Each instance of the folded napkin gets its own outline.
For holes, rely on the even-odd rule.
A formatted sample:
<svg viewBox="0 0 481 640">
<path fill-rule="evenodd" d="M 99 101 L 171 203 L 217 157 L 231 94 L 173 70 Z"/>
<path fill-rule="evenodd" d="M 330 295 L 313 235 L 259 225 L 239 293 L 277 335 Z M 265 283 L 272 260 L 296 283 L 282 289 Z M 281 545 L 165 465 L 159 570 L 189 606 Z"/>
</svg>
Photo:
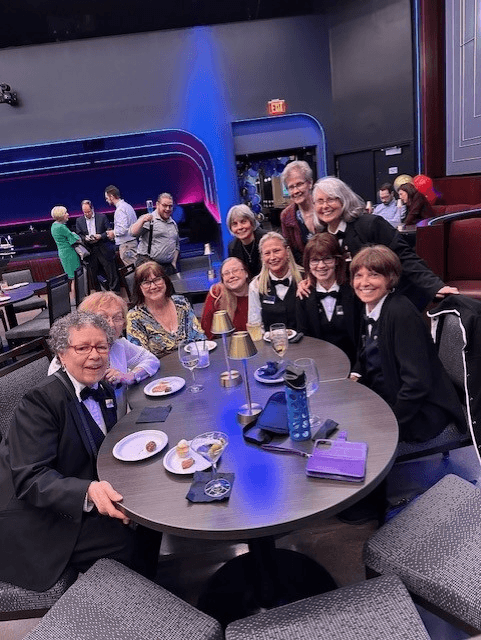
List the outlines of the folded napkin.
<svg viewBox="0 0 481 640">
<path fill-rule="evenodd" d="M 190 502 L 196 502 L 201 503 L 227 500 L 230 496 L 234 482 L 235 474 L 230 472 L 222 473 L 217 473 L 215 477 L 225 478 L 226 480 L 230 482 L 231 488 L 223 495 L 218 497 L 208 496 L 204 491 L 206 485 L 212 478 L 212 471 L 196 471 L 193 477 L 193 481 L 186 497 Z"/>
<path fill-rule="evenodd" d="M 283 364 L 279 369 L 279 363 L 272 361 L 267 361 L 266 365 L 258 369 L 257 375 L 261 378 L 267 380 L 274 380 L 282 377 L 285 370 L 285 365 Z"/>
<path fill-rule="evenodd" d="M 136 421 L 136 424 L 145 423 L 164 422 L 167 418 L 172 408 L 172 405 L 166 405 L 168 406 L 152 407 L 145 407 L 140 414 Z"/>
</svg>

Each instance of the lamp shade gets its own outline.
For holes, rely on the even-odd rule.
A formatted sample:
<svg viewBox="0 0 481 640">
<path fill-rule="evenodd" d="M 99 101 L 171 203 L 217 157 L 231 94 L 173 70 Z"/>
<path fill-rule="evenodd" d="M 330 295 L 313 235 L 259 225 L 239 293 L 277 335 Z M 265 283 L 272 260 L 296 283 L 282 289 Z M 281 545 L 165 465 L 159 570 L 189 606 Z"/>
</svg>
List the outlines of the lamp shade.
<svg viewBox="0 0 481 640">
<path fill-rule="evenodd" d="M 204 245 L 204 254 L 205 256 L 212 255 L 212 250 L 209 242 Z"/>
<path fill-rule="evenodd" d="M 232 322 L 226 310 L 215 311 L 214 313 L 212 321 L 211 331 L 213 334 L 220 335 L 231 333 L 234 329 Z"/>
<path fill-rule="evenodd" d="M 242 360 L 250 358 L 257 354 L 257 349 L 248 332 L 246 331 L 240 331 L 233 334 L 230 341 L 229 352 L 229 358 L 237 360 Z"/>
</svg>

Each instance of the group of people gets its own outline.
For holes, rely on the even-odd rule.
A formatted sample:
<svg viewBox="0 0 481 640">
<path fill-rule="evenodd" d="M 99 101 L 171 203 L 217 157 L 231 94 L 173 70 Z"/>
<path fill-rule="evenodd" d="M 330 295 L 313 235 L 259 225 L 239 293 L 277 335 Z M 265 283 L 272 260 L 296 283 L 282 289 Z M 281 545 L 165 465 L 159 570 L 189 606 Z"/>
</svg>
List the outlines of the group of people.
<svg viewBox="0 0 481 640">
<path fill-rule="evenodd" d="M 398 189 L 399 200 L 396 200 L 396 193 L 392 184 L 388 183 L 384 183 L 379 190 L 380 204 L 374 208 L 373 213 L 382 217 L 388 221 L 394 227 L 415 225 L 422 220 L 434 216 L 434 210 L 425 195 L 418 191 L 413 183 L 405 183 L 400 185 Z"/>
<path fill-rule="evenodd" d="M 74 247 L 80 243 L 89 251 L 88 264 L 92 284 L 97 291 L 101 289 L 98 277 L 101 267 L 105 277 L 105 289 L 120 293 L 120 285 L 116 262 L 116 250 L 123 265 L 133 264 L 137 265 L 152 260 L 161 265 L 168 274 L 176 273 L 179 253 L 179 234 L 176 222 L 172 219 L 173 199 L 169 193 L 162 193 L 158 196 L 155 211 L 138 217 L 132 206 L 122 199 L 119 189 L 112 184 L 105 188 L 105 198 L 107 203 L 115 206 L 113 230 L 106 215 L 95 212 L 91 200 L 82 200 L 81 205 L 83 215 L 77 218 L 74 232 L 67 227 L 69 215 L 65 206 L 54 206 L 50 214 L 54 220 L 50 231 L 57 245 L 60 261 L 65 272 L 72 281 L 75 271 L 80 265 L 80 259 Z"/>
<path fill-rule="evenodd" d="M 229 228 L 235 239 L 229 246 L 230 257 L 221 267 L 221 283 L 212 286 L 208 296 L 201 322 L 204 332 L 209 333 L 213 310 L 221 308 L 227 309 L 237 329 L 246 329 L 246 302 L 248 324 L 262 323 L 266 331 L 272 323 L 281 322 L 305 335 L 327 340 L 342 349 L 350 359 L 352 370 L 351 377 L 372 388 L 388 402 L 398 419 L 401 441 L 425 441 L 439 434 L 449 422 L 455 421 L 462 431 L 465 427 L 458 399 L 435 351 L 433 343 L 420 312 L 437 296 L 459 293 L 455 288 L 448 287 L 432 272 L 391 224 L 381 216 L 366 213 L 364 201 L 339 179 L 332 177 L 322 178 L 313 185 L 312 171 L 306 162 L 296 161 L 287 165 L 281 176 L 293 202 L 281 213 L 281 234 L 259 230 L 254 214 L 243 204 L 230 209 L 227 219 Z M 407 217 L 413 213 L 410 207 L 419 199 L 408 183 L 400 187 L 399 193 L 407 208 Z M 393 200 L 393 191 L 389 184 L 381 192 L 386 206 Z"/>
<path fill-rule="evenodd" d="M 200 323 L 185 297 L 176 295 L 166 268 L 177 260 L 174 237 L 169 235 L 174 257 L 142 261 L 135 270 L 132 310 L 115 291 L 96 292 L 85 298 L 78 310 L 56 321 L 50 331 L 50 346 L 54 355 L 47 378 L 38 386 L 28 391 L 17 407 L 8 435 L 0 443 L 0 579 L 29 589 L 45 590 L 54 584 L 68 564 L 82 572 L 99 557 L 112 557 L 150 575 L 154 574 L 161 538 L 139 526 L 135 530 L 117 505 L 123 498 L 110 484 L 97 478 L 96 457 L 103 438 L 119 417 L 127 412 L 126 387 L 153 375 L 160 367 L 160 358 L 176 349 L 183 340 L 210 338 L 213 312 L 226 309 L 236 329 L 245 330 L 247 323 L 263 322 L 265 328 L 278 321 L 305 334 L 334 343 L 347 354 L 351 362 L 351 378 L 374 389 L 391 406 L 399 424 L 401 441 L 423 441 L 438 435 L 450 421 L 465 427 L 460 402 L 442 366 L 420 311 L 437 294 L 457 293 L 435 276 L 384 218 L 366 214 L 363 201 L 342 181 L 328 176 L 312 184 L 312 174 L 306 163 L 292 162 L 282 175 L 293 202 L 282 214 L 282 234 L 262 231 L 249 208 L 241 204 L 229 210 L 228 225 L 235 238 L 229 246 L 229 257 L 221 265 L 220 282 L 210 287 Z M 149 215 L 130 221 L 127 203 L 116 202 L 117 222 L 113 231 L 100 225 L 89 201 L 83 201 L 82 233 L 95 244 L 115 238 L 124 260 L 138 254 L 149 257 L 153 242 Z M 69 215 L 63 207 L 55 207 L 53 233 L 60 247 L 74 244 L 76 235 L 62 229 Z M 157 201 L 157 213 L 171 208 L 165 193 Z M 95 215 L 95 228 L 88 222 Z"/>
</svg>

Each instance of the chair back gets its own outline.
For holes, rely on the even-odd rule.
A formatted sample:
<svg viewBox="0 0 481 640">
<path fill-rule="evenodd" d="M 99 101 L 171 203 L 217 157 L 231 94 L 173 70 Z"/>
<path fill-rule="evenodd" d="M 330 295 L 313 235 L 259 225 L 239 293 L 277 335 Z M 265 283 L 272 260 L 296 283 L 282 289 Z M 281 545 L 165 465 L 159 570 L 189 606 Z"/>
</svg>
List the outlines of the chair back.
<svg viewBox="0 0 481 640">
<path fill-rule="evenodd" d="M 50 324 L 51 326 L 56 319 L 66 315 L 71 312 L 70 295 L 70 283 L 67 274 L 63 274 L 47 280 L 47 290 L 49 317 Z"/>
<path fill-rule="evenodd" d="M 464 352 L 466 345 L 464 334 L 459 318 L 455 313 L 447 313 L 441 319 L 441 325 L 438 329 L 437 343 L 438 347 L 438 354 L 443 365 L 448 375 L 459 394 L 463 397 L 465 396 L 465 373 Z"/>
<path fill-rule="evenodd" d="M 7 352 L 0 353 L 0 440 L 7 435 L 13 415 L 18 403 L 27 390 L 38 384 L 46 378 L 51 357 L 50 351 L 45 338 L 39 338 L 15 348 Z"/>
<path fill-rule="evenodd" d="M 3 274 L 3 278 L 9 286 L 23 282 L 33 282 L 33 278 L 30 269 L 17 270 L 19 271 L 8 272 Z"/>
<path fill-rule="evenodd" d="M 120 280 L 121 284 L 125 289 L 128 295 L 129 301 L 132 301 L 134 281 L 135 267 L 133 264 L 130 264 L 119 268 L 118 273 L 119 271 Z"/>
<path fill-rule="evenodd" d="M 87 276 L 85 268 L 84 269 L 83 264 L 74 271 L 74 278 L 75 300 L 75 304 L 77 308 L 83 300 L 88 294 L 87 285 Z"/>
</svg>

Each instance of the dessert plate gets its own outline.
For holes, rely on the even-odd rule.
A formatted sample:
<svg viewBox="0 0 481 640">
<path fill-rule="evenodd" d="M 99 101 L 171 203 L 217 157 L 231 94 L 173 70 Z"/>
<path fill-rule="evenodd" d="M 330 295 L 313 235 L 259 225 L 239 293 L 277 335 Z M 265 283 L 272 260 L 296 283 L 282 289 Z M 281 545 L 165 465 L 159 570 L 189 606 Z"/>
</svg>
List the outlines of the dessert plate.
<svg viewBox="0 0 481 640">
<path fill-rule="evenodd" d="M 176 392 L 185 386 L 185 381 L 182 377 L 174 376 L 168 376 L 156 380 L 151 382 L 144 387 L 144 393 L 149 396 L 156 397 L 168 396 Z M 153 391 L 154 388 L 162 382 L 166 382 L 169 386 L 171 390 L 163 391 Z"/>
<path fill-rule="evenodd" d="M 168 437 L 165 432 L 158 430 L 142 430 L 126 436 L 115 445 L 112 452 L 115 457 L 122 461 L 135 461 L 142 460 L 157 454 L 168 444 Z M 145 445 L 151 441 L 155 442 L 156 448 L 152 451 L 147 451 Z"/>
<path fill-rule="evenodd" d="M 288 340 L 292 340 L 297 334 L 297 331 L 296 331 L 292 329 L 287 329 L 287 332 Z M 263 337 L 264 341 L 269 342 L 271 342 L 270 336 L 270 332 L 266 332 Z"/>
<path fill-rule="evenodd" d="M 181 465 L 183 458 L 178 457 L 175 446 L 166 453 L 163 459 L 163 462 L 165 469 L 172 473 L 185 475 L 192 474 L 196 471 L 201 471 L 205 470 L 211 466 L 209 462 L 204 458 L 190 449 L 187 458 L 192 457 L 194 460 L 194 464 L 190 467 L 184 470 Z M 189 445 L 192 441 L 188 441 Z"/>
</svg>

